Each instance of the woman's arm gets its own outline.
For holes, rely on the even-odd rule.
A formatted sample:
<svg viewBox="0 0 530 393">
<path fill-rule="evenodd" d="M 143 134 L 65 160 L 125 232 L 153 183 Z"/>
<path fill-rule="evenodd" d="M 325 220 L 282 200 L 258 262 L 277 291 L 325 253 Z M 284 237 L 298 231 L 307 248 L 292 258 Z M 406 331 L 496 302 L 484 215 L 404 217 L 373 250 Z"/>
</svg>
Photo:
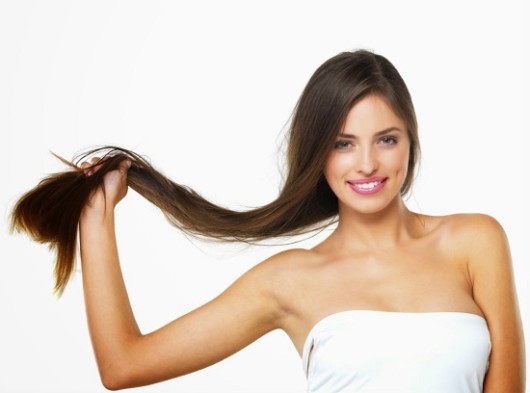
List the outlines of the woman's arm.
<svg viewBox="0 0 530 393">
<path fill-rule="evenodd" d="M 250 270 L 217 298 L 196 310 L 151 333 L 145 335 L 140 332 L 132 311 L 121 272 L 115 236 L 114 217 L 114 207 L 126 193 L 126 164 L 118 170 L 107 173 L 105 180 L 105 194 L 100 190 L 92 196 L 81 217 L 80 224 L 81 255 L 86 309 L 91 338 L 103 384 L 110 389 L 116 389 L 144 385 L 176 377 L 206 367 L 231 355 L 268 332 L 277 328 L 281 312 L 269 288 L 265 264 Z"/>
<path fill-rule="evenodd" d="M 471 229 L 473 235 L 468 239 L 470 247 L 469 264 L 470 274 L 473 285 L 473 297 L 485 315 L 491 336 L 492 348 L 489 367 L 484 384 L 484 393 L 525 393 L 525 355 L 523 331 L 518 305 L 508 240 L 501 226 L 492 217 L 481 215 L 472 216 Z"/>
</svg>

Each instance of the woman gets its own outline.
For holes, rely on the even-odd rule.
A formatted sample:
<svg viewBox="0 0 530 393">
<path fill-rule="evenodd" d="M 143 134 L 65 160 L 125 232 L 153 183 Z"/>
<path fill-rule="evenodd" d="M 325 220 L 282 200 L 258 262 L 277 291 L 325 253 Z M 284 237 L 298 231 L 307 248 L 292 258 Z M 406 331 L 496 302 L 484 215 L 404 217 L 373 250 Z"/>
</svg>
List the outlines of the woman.
<svg viewBox="0 0 530 393">
<path fill-rule="evenodd" d="M 293 249 L 275 255 L 252 268 L 215 299 L 149 334 L 141 334 L 134 317 L 121 273 L 115 236 L 114 209 L 126 192 L 142 164 L 133 153 L 121 158 L 115 170 L 106 164 L 113 158 L 82 162 L 86 183 L 98 175 L 105 187 L 95 187 L 80 211 L 79 224 L 84 291 L 90 332 L 102 381 L 109 390 L 155 383 L 195 371 L 226 358 L 274 329 L 284 329 L 302 357 L 310 392 L 524 392 L 524 342 L 513 279 L 508 244 L 501 226 L 489 215 L 461 214 L 439 217 L 414 213 L 405 206 L 402 197 L 411 187 L 419 151 L 416 120 L 410 94 L 396 69 L 384 57 L 363 50 L 336 55 L 324 63 L 312 76 L 297 105 L 291 127 L 288 156 L 289 172 L 283 189 L 276 201 L 250 212 L 233 212 L 216 206 L 171 182 L 176 207 L 159 200 L 171 198 L 161 179 L 139 188 L 169 216 L 177 226 L 192 233 L 230 240 L 255 240 L 295 233 L 337 220 L 337 227 L 329 237 L 312 249 Z M 22 223 L 15 210 L 14 223 L 27 230 L 31 225 Z M 156 196 L 158 186 L 165 197 Z"/>
</svg>

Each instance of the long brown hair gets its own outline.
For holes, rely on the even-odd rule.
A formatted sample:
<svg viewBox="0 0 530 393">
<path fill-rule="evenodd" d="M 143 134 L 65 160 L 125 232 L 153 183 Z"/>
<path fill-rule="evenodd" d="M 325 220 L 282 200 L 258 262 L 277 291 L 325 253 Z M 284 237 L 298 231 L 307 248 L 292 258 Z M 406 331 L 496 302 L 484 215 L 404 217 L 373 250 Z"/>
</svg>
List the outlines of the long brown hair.
<svg viewBox="0 0 530 393">
<path fill-rule="evenodd" d="M 408 89 L 395 67 L 384 57 L 365 50 L 339 53 L 321 65 L 310 78 L 294 110 L 289 132 L 287 159 L 287 176 L 279 196 L 269 204 L 247 211 L 233 211 L 210 202 L 188 187 L 173 182 L 153 167 L 150 162 L 135 152 L 118 147 L 107 146 L 89 151 L 77 157 L 73 164 L 65 161 L 70 166 L 70 170 L 54 174 L 44 179 L 34 188 L 19 199 L 12 212 L 12 229 L 25 232 L 36 241 L 48 244 L 56 253 L 55 275 L 56 279 L 55 290 L 59 294 L 64 290 L 73 270 L 77 246 L 77 229 L 81 211 L 93 189 L 103 186 L 103 177 L 109 171 L 115 169 L 122 160 L 129 159 L 132 163 L 128 173 L 128 185 L 162 210 L 170 223 L 189 234 L 227 241 L 253 242 L 275 237 L 299 234 L 329 225 L 336 218 L 338 211 L 337 199 L 329 187 L 323 175 L 324 164 L 349 111 L 355 103 L 371 93 L 383 97 L 407 126 L 410 143 L 410 155 L 407 175 L 401 191 L 403 196 L 410 189 L 419 152 L 419 145 L 415 113 Z M 104 155 L 100 169 L 89 177 L 77 164 L 92 155 Z"/>
</svg>

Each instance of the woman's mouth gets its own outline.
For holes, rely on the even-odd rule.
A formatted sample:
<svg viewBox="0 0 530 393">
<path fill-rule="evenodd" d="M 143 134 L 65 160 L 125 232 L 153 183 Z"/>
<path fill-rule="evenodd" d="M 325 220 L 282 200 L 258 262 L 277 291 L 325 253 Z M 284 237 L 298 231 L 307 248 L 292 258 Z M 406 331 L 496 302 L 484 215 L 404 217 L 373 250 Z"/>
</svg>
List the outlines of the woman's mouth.
<svg viewBox="0 0 530 393">
<path fill-rule="evenodd" d="M 350 188 L 354 191 L 362 195 L 369 195 L 374 194 L 380 191 L 384 186 L 387 178 L 383 177 L 374 177 L 370 178 L 348 181 Z"/>
</svg>

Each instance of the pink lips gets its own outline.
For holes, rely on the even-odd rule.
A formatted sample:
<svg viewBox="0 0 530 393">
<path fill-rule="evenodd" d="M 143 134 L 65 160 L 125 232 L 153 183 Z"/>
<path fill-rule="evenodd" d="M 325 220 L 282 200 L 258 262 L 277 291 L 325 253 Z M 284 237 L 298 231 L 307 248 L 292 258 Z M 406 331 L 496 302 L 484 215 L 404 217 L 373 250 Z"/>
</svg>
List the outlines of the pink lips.
<svg viewBox="0 0 530 393">
<path fill-rule="evenodd" d="M 387 179 L 386 177 L 370 177 L 370 178 L 348 181 L 350 188 L 357 193 L 363 195 L 371 195 L 376 193 L 380 191 L 384 186 Z"/>
</svg>

